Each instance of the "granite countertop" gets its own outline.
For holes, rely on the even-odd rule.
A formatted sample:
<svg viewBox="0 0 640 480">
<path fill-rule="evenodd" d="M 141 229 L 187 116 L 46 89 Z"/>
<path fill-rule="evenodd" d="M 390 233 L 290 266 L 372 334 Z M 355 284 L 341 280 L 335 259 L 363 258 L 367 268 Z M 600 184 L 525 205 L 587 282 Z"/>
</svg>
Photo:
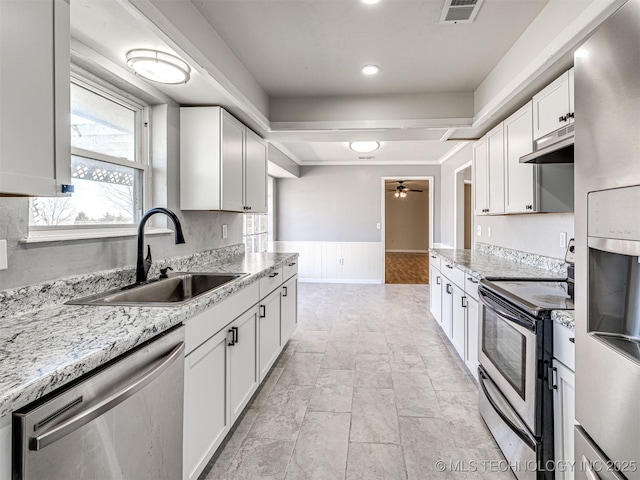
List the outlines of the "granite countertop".
<svg viewBox="0 0 640 480">
<path fill-rule="evenodd" d="M 538 278 L 560 280 L 566 279 L 566 274 L 561 272 L 550 270 L 541 266 L 536 266 L 524 264 L 510 259 L 490 254 L 482 253 L 475 250 L 431 249 L 430 252 L 434 253 L 446 260 L 452 261 L 460 268 L 467 273 L 477 278 L 507 279 L 518 278 Z"/>
<path fill-rule="evenodd" d="M 56 305 L 20 315 L 0 319 L 0 418 L 60 387 L 170 328 L 211 307 L 245 286 L 270 273 L 272 269 L 295 259 L 299 254 L 281 253 L 243 255 L 213 263 L 201 264 L 188 270 L 202 272 L 245 273 L 249 275 L 179 306 L 159 307 L 89 306 Z"/>
<path fill-rule="evenodd" d="M 556 322 L 572 330 L 575 330 L 575 310 L 555 310 L 551 312 L 551 319 Z"/>
</svg>

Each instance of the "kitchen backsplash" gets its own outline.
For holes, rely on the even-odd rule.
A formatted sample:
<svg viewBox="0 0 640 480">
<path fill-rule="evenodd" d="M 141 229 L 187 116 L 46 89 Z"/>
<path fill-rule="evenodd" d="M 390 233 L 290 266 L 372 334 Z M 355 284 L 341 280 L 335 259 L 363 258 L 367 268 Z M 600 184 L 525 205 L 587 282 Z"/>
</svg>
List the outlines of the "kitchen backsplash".
<svg viewBox="0 0 640 480">
<path fill-rule="evenodd" d="M 23 315 L 36 310 L 60 304 L 72 299 L 86 296 L 111 289 L 134 283 L 135 279 L 135 266 L 126 267 L 75 276 L 8 290 L 0 291 L 0 319 Z M 237 244 L 232 246 L 224 247 L 178 257 L 163 259 L 153 263 L 149 272 L 149 278 L 158 277 L 160 268 L 170 266 L 176 271 L 182 271 L 189 270 L 192 266 L 224 261 L 230 258 L 244 254 L 245 248 L 244 244 Z"/>
<path fill-rule="evenodd" d="M 501 257 L 523 264 L 537 267 L 559 273 L 566 274 L 567 266 L 564 260 L 526 252 L 506 248 L 477 242 L 474 247 L 478 252 Z"/>
</svg>

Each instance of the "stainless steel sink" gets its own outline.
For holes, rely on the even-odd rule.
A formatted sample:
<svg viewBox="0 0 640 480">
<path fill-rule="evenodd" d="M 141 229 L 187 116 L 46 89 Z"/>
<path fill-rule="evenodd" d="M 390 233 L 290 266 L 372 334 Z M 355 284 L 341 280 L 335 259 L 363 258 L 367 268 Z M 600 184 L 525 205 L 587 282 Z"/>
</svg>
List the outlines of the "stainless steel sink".
<svg viewBox="0 0 640 480">
<path fill-rule="evenodd" d="M 142 284 L 136 284 L 67 302 L 68 305 L 115 305 L 138 306 L 161 306 L 180 305 L 208 292 L 212 291 L 248 274 L 218 273 L 174 273 L 169 278 L 157 280 Z"/>
</svg>

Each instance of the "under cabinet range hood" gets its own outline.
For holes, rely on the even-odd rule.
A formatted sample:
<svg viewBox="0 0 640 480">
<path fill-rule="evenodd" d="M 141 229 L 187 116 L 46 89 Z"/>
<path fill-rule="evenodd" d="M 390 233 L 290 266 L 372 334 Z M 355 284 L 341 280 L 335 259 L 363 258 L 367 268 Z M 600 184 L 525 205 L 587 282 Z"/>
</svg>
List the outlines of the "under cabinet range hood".
<svg viewBox="0 0 640 480">
<path fill-rule="evenodd" d="M 557 163 L 574 163 L 574 125 L 571 124 L 536 140 L 533 143 L 534 151 L 524 156 L 520 157 L 520 163 L 542 164 Z"/>
</svg>

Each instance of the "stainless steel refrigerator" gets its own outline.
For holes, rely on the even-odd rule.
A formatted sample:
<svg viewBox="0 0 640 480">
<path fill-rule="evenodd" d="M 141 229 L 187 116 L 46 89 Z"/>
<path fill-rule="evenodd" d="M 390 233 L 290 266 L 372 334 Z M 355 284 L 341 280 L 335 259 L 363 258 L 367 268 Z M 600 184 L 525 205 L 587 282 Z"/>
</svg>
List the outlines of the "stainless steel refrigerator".
<svg viewBox="0 0 640 480">
<path fill-rule="evenodd" d="M 576 350 L 576 420 L 580 424 L 575 430 L 575 477 L 592 480 L 613 478 L 640 479 L 640 103 L 640 0 L 630 0 L 608 19 L 577 52 L 575 60 L 575 219 L 576 249 L 575 274 Z"/>
</svg>

